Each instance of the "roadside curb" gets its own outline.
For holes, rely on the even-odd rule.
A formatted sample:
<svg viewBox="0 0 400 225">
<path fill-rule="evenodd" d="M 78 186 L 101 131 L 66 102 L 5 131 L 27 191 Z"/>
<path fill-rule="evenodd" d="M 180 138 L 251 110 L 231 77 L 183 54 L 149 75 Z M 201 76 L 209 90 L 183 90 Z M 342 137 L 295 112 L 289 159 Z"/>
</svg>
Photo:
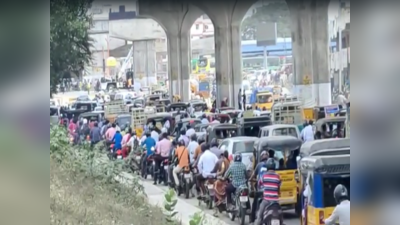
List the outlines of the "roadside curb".
<svg viewBox="0 0 400 225">
<path fill-rule="evenodd" d="M 177 198 L 177 203 L 174 210 L 178 212 L 176 219 L 182 222 L 182 225 L 190 225 L 190 221 L 192 216 L 197 212 L 203 213 L 204 220 L 207 225 L 229 225 L 226 222 L 207 213 L 204 213 L 204 209 L 199 208 L 192 205 L 188 203 L 183 199 Z M 164 198 L 165 190 L 161 189 L 161 188 L 150 183 L 144 182 L 139 179 L 139 183 L 143 186 L 149 203 L 154 206 L 160 207 L 160 208 L 164 209 Z M 125 179 L 129 180 L 133 179 L 133 175 L 128 173 L 124 173 L 120 175 Z M 117 177 L 116 179 L 120 181 Z"/>
</svg>

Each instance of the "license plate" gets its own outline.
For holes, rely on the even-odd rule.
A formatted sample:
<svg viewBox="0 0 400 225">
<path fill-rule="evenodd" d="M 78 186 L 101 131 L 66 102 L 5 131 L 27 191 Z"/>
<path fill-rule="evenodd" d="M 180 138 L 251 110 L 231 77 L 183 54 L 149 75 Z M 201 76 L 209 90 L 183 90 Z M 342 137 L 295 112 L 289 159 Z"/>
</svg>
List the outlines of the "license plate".
<svg viewBox="0 0 400 225">
<path fill-rule="evenodd" d="M 184 174 L 184 178 L 189 179 L 191 178 L 191 174 Z"/>
<path fill-rule="evenodd" d="M 117 156 L 117 159 L 122 159 L 122 156 Z"/>
<path fill-rule="evenodd" d="M 210 184 L 206 186 L 209 188 L 207 189 L 213 189 L 214 187 L 214 185 Z"/>
<path fill-rule="evenodd" d="M 240 196 L 240 202 L 248 202 L 248 197 L 246 196 Z"/>
<path fill-rule="evenodd" d="M 276 219 L 272 219 L 271 221 L 271 225 L 280 225 L 280 220 Z"/>
<path fill-rule="evenodd" d="M 168 166 L 166 164 L 164 167 L 164 170 L 168 170 Z"/>
<path fill-rule="evenodd" d="M 136 156 L 135 160 L 136 159 L 138 162 L 141 158 L 141 156 Z"/>
</svg>

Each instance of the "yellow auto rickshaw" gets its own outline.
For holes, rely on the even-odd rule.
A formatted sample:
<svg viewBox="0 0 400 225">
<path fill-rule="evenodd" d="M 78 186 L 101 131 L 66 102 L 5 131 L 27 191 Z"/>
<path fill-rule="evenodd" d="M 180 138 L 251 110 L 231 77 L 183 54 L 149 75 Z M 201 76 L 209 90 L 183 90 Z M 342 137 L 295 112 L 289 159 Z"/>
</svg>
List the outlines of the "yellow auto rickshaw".
<svg viewBox="0 0 400 225">
<path fill-rule="evenodd" d="M 279 201 L 281 206 L 285 209 L 295 209 L 296 213 L 300 214 L 300 210 L 298 190 L 298 179 L 297 162 L 296 160 L 300 150 L 302 143 L 302 141 L 297 138 L 290 136 L 274 136 L 270 137 L 262 137 L 255 142 L 255 146 L 253 156 L 255 159 L 253 162 L 253 172 L 256 168 L 256 166 L 260 161 L 260 155 L 262 151 L 268 151 L 270 156 L 273 156 L 276 161 L 277 167 L 276 172 L 280 175 L 282 184 L 281 184 Z M 257 192 L 254 201 L 258 201 L 261 193 Z"/>
<path fill-rule="evenodd" d="M 328 218 L 332 213 L 337 204 L 333 194 L 335 187 L 339 184 L 345 185 L 350 194 L 350 154 L 344 155 L 321 155 L 309 156 L 301 159 L 299 163 L 299 169 L 302 179 L 306 180 L 303 187 L 301 187 L 301 204 L 301 210 L 304 210 L 304 217 L 301 215 L 301 224 L 309 225 L 324 224 L 324 220 Z"/>
</svg>

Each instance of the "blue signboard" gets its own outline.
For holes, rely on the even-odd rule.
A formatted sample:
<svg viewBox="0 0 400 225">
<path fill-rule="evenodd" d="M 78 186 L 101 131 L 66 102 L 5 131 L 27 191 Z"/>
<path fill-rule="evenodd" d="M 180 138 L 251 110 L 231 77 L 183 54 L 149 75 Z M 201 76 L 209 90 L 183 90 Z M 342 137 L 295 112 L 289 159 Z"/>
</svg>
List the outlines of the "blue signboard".
<svg viewBox="0 0 400 225">
<path fill-rule="evenodd" d="M 335 117 L 335 114 L 339 112 L 340 110 L 338 105 L 332 105 L 330 106 L 326 106 L 325 109 L 325 114 L 327 118 L 331 117 Z"/>
<path fill-rule="evenodd" d="M 209 92 L 210 88 L 209 87 L 209 82 L 200 82 L 199 85 L 198 91 L 201 92 Z"/>
</svg>

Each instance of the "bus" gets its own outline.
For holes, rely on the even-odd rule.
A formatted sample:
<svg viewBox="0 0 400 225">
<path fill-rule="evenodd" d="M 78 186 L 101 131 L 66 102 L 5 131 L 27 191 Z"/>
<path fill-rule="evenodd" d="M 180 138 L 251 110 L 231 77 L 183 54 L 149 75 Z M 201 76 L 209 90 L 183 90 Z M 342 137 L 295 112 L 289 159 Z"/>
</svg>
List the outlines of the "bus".
<svg viewBox="0 0 400 225">
<path fill-rule="evenodd" d="M 197 64 L 198 68 L 200 73 L 206 73 L 215 72 L 215 58 L 214 58 L 210 56 L 202 56 L 198 59 Z"/>
<path fill-rule="evenodd" d="M 198 60 L 199 59 L 192 59 L 191 61 L 192 73 L 195 74 L 199 73 Z"/>
</svg>

